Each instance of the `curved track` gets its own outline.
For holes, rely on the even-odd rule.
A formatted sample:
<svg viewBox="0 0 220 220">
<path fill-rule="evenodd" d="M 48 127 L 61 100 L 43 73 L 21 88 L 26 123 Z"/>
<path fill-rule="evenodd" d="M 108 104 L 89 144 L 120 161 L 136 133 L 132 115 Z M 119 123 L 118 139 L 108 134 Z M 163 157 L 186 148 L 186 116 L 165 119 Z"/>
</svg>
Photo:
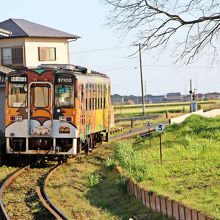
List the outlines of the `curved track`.
<svg viewBox="0 0 220 220">
<path fill-rule="evenodd" d="M 65 214 L 60 211 L 52 202 L 47 195 L 45 188 L 50 177 L 54 170 L 60 166 L 62 165 L 60 165 L 55 167 L 49 172 L 49 173 L 45 179 L 43 185 L 41 185 L 41 187 L 37 189 L 37 193 L 40 200 L 44 206 L 56 219 L 61 220 L 68 220 L 68 219 L 65 215 Z"/>
<path fill-rule="evenodd" d="M 63 220 L 68 220 L 64 213 L 61 212 L 52 202 L 47 195 L 45 188 L 48 182 L 51 175 L 60 165 L 59 166 L 55 166 L 49 173 L 44 180 L 43 184 L 41 184 L 41 186 L 37 188 L 37 194 L 40 200 L 43 205 L 50 213 L 54 218 L 54 219 Z M 0 219 L 3 220 L 10 220 L 10 219 L 5 209 L 2 198 L 3 194 L 3 191 L 9 187 L 15 180 L 17 178 L 25 172 L 25 171 L 30 169 L 30 165 L 25 167 L 18 170 L 12 174 L 5 180 L 0 189 Z M 133 137 L 137 135 L 144 135 L 149 133 L 149 129 L 139 129 L 141 130 L 137 130 L 124 134 L 120 135 L 110 138 L 110 140 L 126 139 L 129 138 Z M 153 132 L 153 130 L 150 131 Z"/>
<path fill-rule="evenodd" d="M 4 220 L 8 220 L 10 219 L 6 211 L 4 206 L 2 196 L 3 198 L 3 191 L 9 187 L 15 180 L 18 177 L 22 174 L 27 170 L 31 167 L 30 166 L 26 166 L 26 167 L 19 169 L 13 173 L 5 180 L 0 189 L 0 219 Z"/>
</svg>

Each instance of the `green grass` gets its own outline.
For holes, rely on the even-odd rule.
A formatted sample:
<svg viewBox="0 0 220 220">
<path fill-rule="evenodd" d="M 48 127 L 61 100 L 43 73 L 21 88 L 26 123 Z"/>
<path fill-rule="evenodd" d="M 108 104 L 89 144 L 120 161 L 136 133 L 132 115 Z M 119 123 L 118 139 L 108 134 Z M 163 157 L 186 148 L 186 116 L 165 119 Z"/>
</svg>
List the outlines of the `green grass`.
<svg viewBox="0 0 220 220">
<path fill-rule="evenodd" d="M 168 219 L 160 214 L 152 212 L 144 207 L 143 205 L 132 196 L 126 193 L 126 179 L 123 179 L 114 168 L 114 162 L 111 157 L 113 152 L 111 145 L 107 144 L 95 150 L 92 155 L 79 157 L 74 161 L 64 165 L 56 170 L 51 177 L 50 181 L 46 189 L 47 192 L 52 201 L 66 214 L 69 219 L 79 220 L 83 219 L 92 220 L 120 220 L 132 218 L 132 219 L 149 220 L 164 220 Z"/>
<path fill-rule="evenodd" d="M 176 102 L 174 103 L 165 103 L 151 104 L 147 104 L 145 105 L 145 109 L 147 114 L 160 114 L 168 112 L 171 113 L 188 113 L 190 109 L 190 102 Z M 142 105 L 136 104 L 138 105 L 118 105 L 114 106 L 114 113 L 116 118 L 127 117 L 134 117 L 141 116 L 142 114 Z M 198 109 L 210 110 L 216 108 L 220 108 L 220 101 L 218 100 L 213 100 L 211 101 L 199 101 L 198 104 Z"/>
<path fill-rule="evenodd" d="M 183 112 L 189 112 L 189 106 L 185 106 L 183 110 L 183 106 L 169 106 L 163 105 L 165 106 L 151 107 L 147 107 L 146 105 L 146 109 L 145 109 L 148 114 L 155 113 L 166 113 L 166 111 L 174 113 Z M 136 114 L 137 116 L 141 115 L 142 111 L 142 109 L 141 107 L 135 108 L 131 107 L 133 108 L 124 108 L 115 110 L 115 115 L 119 117 L 124 115 L 128 116 L 132 114 Z"/>
<path fill-rule="evenodd" d="M 13 167 L 1 166 L 0 167 L 0 186 L 6 178 L 18 168 Z"/>
<path fill-rule="evenodd" d="M 167 106 L 169 107 L 170 106 L 185 106 L 190 105 L 190 102 L 172 102 L 168 103 L 161 103 L 149 104 L 145 104 L 146 107 L 156 107 L 154 108 L 158 107 Z M 132 105 L 115 105 L 114 107 L 115 109 L 126 108 L 142 108 L 142 105 L 140 104 L 136 104 Z M 198 104 L 205 105 L 207 105 L 219 103 L 219 100 L 210 100 L 208 101 L 198 101 Z"/>
<path fill-rule="evenodd" d="M 50 213 L 46 210 L 40 201 L 37 195 L 36 189 L 39 187 L 45 176 L 48 172 L 51 167 L 35 168 L 31 169 L 31 172 L 27 171 L 16 179 L 14 183 L 8 188 L 4 191 L 3 196 L 3 201 L 5 205 L 7 214 L 9 215 L 10 219 L 22 220 L 25 219 L 45 219 L 50 220 L 54 219 Z"/>
<path fill-rule="evenodd" d="M 216 217 L 220 220 L 220 131 L 220 118 L 212 119 L 207 119 L 197 116 L 190 116 L 183 124 L 168 126 L 162 136 L 163 164 L 160 166 L 159 141 L 159 136 L 155 133 L 152 137 L 152 147 L 150 147 L 149 140 L 139 138 L 134 141 L 116 143 L 115 152 L 115 159 L 123 169 L 124 173 L 138 182 L 143 187 L 149 190 L 155 191 L 160 194 L 182 202 L 187 205 Z"/>
</svg>

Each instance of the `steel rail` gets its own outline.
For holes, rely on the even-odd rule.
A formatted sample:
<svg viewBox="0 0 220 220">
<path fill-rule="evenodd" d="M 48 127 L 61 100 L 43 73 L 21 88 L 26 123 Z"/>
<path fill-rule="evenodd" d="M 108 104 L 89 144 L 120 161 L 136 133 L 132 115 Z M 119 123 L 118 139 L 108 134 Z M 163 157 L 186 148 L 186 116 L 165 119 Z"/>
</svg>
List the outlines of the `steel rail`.
<svg viewBox="0 0 220 220">
<path fill-rule="evenodd" d="M 31 167 L 30 166 L 26 166 L 26 167 L 21 168 L 14 172 L 7 178 L 6 179 L 3 183 L 1 187 L 0 188 L 0 219 L 3 220 L 10 220 L 10 218 L 7 213 L 5 207 L 3 203 L 3 194 L 4 190 L 8 188 L 15 180 L 15 179 L 21 175 L 27 170 Z"/>
<path fill-rule="evenodd" d="M 48 196 L 45 189 L 50 177 L 55 170 L 62 165 L 63 164 L 56 166 L 53 168 L 51 170 L 44 180 L 43 184 L 39 187 L 37 189 L 37 193 L 39 198 L 43 205 L 56 219 L 61 220 L 68 220 L 68 219 L 63 212 L 58 209 L 53 203 Z M 2 200 L 4 190 L 8 188 L 15 180 L 15 179 L 21 175 L 30 168 L 30 166 L 26 166 L 26 167 L 21 168 L 14 172 L 5 180 L 0 188 L 0 219 L 3 220 L 10 220 L 10 218 L 7 213 L 5 207 L 3 203 L 3 198 Z M 149 133 L 149 129 L 138 129 L 140 130 L 135 130 L 131 132 L 129 132 L 125 134 L 119 135 L 115 137 L 110 138 L 110 140 L 126 139 L 129 138 L 133 137 L 137 135 L 141 135 Z M 150 131 L 153 132 L 153 130 Z"/>
<path fill-rule="evenodd" d="M 149 129 L 147 128 L 143 128 L 145 129 L 137 129 L 127 133 L 118 135 L 113 137 L 109 137 L 111 138 L 109 140 L 111 141 L 123 139 L 128 139 L 134 137 L 138 135 L 144 136 L 148 134 L 149 134 Z M 150 128 L 150 133 L 154 132 L 155 130 L 154 128 Z"/>
<path fill-rule="evenodd" d="M 58 209 L 48 196 L 45 189 L 48 184 L 50 178 L 54 171 L 62 165 L 63 164 L 56 166 L 52 169 L 51 170 L 44 180 L 43 184 L 37 189 L 37 193 L 40 200 L 43 205 L 56 219 L 61 220 L 68 220 L 68 218 L 63 212 Z M 145 134 L 150 131 L 148 130 L 150 129 L 141 129 L 139 130 L 133 131 L 129 133 L 124 134 L 116 137 L 112 137 L 111 140 L 115 140 L 120 139 L 130 138 L 137 135 Z"/>
<path fill-rule="evenodd" d="M 52 169 L 51 170 L 44 180 L 43 184 L 37 189 L 37 193 L 40 200 L 44 206 L 56 219 L 61 220 L 68 220 L 68 219 L 63 212 L 58 209 L 53 203 L 48 196 L 45 189 L 48 183 L 50 177 L 55 170 L 62 165 L 63 164 L 56 166 Z"/>
</svg>

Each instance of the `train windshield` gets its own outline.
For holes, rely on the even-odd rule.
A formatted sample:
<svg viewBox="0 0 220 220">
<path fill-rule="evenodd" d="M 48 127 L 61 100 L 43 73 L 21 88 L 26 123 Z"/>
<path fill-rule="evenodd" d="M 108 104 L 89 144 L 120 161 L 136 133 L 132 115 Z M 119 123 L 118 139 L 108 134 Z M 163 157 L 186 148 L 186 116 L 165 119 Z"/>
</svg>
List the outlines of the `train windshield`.
<svg viewBox="0 0 220 220">
<path fill-rule="evenodd" d="M 74 89 L 73 85 L 60 84 L 55 86 L 55 106 L 58 107 L 74 107 Z"/>
<path fill-rule="evenodd" d="M 17 83 L 9 82 L 9 93 L 8 95 L 9 107 L 27 107 L 27 83 Z"/>
<path fill-rule="evenodd" d="M 49 88 L 45 86 L 37 86 L 35 87 L 34 88 L 34 106 L 36 107 L 43 108 L 48 106 L 49 104 Z"/>
</svg>

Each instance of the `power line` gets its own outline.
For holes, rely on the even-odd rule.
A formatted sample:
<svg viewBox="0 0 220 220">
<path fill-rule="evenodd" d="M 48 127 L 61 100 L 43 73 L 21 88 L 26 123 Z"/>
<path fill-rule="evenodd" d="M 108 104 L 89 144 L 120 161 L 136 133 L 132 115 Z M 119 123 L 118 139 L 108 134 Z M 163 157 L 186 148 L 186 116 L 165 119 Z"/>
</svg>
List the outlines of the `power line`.
<svg viewBox="0 0 220 220">
<path fill-rule="evenodd" d="M 182 66 L 166 65 L 158 65 L 147 64 L 143 65 L 144 67 L 161 68 L 169 68 L 186 69 L 205 69 L 203 68 L 212 70 L 215 69 L 219 69 L 219 67 L 215 67 L 201 66 Z M 99 68 L 103 70 L 101 71 L 117 70 L 121 69 L 134 68 L 137 66 L 135 65 L 127 65 L 129 66 L 114 67 L 110 68 L 112 67 L 103 68 Z"/>
<path fill-rule="evenodd" d="M 88 53 L 101 52 L 105 51 L 114 50 L 128 48 L 128 46 L 124 46 L 122 47 L 116 47 L 106 48 L 94 49 L 90 50 L 78 51 L 70 52 L 70 54 L 81 54 Z"/>
</svg>

